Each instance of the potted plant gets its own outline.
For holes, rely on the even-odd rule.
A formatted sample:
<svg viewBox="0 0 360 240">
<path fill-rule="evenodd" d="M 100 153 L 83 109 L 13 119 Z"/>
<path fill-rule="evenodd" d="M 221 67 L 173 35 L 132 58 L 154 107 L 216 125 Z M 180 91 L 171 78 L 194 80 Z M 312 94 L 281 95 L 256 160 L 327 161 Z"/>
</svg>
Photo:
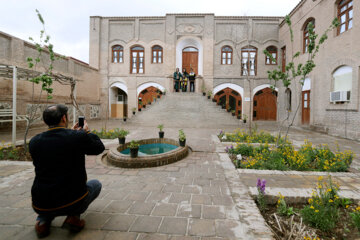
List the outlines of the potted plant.
<svg viewBox="0 0 360 240">
<path fill-rule="evenodd" d="M 204 83 L 203 83 L 201 88 L 202 90 L 203 96 L 206 96 L 206 89 Z"/>
<path fill-rule="evenodd" d="M 231 112 L 231 107 L 229 106 L 228 105 L 227 112 Z"/>
<path fill-rule="evenodd" d="M 151 103 L 151 100 L 148 100 L 148 104 L 151 105 L 152 101 Z"/>
<path fill-rule="evenodd" d="M 241 119 L 241 115 L 240 112 L 237 116 L 237 119 Z"/>
<path fill-rule="evenodd" d="M 182 129 L 180 129 L 179 132 L 179 142 L 180 146 L 185 147 L 186 141 L 186 136 Z"/>
<path fill-rule="evenodd" d="M 135 106 L 133 109 L 132 107 L 132 112 L 134 116 L 136 112 L 136 110 Z"/>
<path fill-rule="evenodd" d="M 234 115 L 235 117 L 235 110 L 233 110 L 231 112 L 233 117 Z"/>
<path fill-rule="evenodd" d="M 224 103 L 222 106 L 222 109 L 225 109 L 226 107 L 226 105 Z"/>
<path fill-rule="evenodd" d="M 207 92 L 208 96 L 207 94 L 208 99 L 210 99 L 212 94 L 212 91 L 210 90 Z"/>
<path fill-rule="evenodd" d="M 142 103 L 142 101 L 140 99 L 138 103 L 140 107 L 139 106 L 138 110 L 141 111 Z"/>
<path fill-rule="evenodd" d="M 160 99 L 160 92 L 157 96 L 158 99 Z"/>
<path fill-rule="evenodd" d="M 127 118 L 125 115 L 123 118 L 124 123 L 125 121 L 126 123 Z"/>
<path fill-rule="evenodd" d="M 146 104 L 143 104 L 143 108 L 146 108 Z"/>
<path fill-rule="evenodd" d="M 136 158 L 138 156 L 138 152 L 140 144 L 137 141 L 133 140 L 132 140 L 129 145 L 130 150 L 130 154 L 131 158 Z"/>
<path fill-rule="evenodd" d="M 214 98 L 212 98 L 212 102 L 216 102 L 216 99 Z"/>
<path fill-rule="evenodd" d="M 157 128 L 159 128 L 159 138 L 164 138 L 164 130 L 163 132 L 164 125 L 162 124 L 158 125 Z"/>
<path fill-rule="evenodd" d="M 247 119 L 247 115 L 243 114 L 243 123 L 246 123 Z"/>
<path fill-rule="evenodd" d="M 119 144 L 125 144 L 125 139 L 126 137 L 129 133 L 130 132 L 123 129 L 118 130 L 117 128 L 116 133 L 118 138 Z"/>
</svg>

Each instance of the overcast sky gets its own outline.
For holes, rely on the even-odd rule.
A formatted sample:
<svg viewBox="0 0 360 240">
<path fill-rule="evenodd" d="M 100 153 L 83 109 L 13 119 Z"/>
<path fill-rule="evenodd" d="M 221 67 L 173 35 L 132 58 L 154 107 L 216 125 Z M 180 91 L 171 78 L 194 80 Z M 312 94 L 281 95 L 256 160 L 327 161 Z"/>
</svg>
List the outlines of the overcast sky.
<svg viewBox="0 0 360 240">
<path fill-rule="evenodd" d="M 300 0 L 220 0 L 216 1 L 210 0 L 183 0 L 179 1 L 171 0 L 60 0 L 0 0 L 0 31 L 4 32 L 22 39 L 26 40 L 30 37 L 38 37 L 41 26 L 36 14 L 35 9 L 39 10 L 44 18 L 47 32 L 51 37 L 55 52 L 76 58 L 88 63 L 89 47 L 89 16 L 165 16 L 166 13 L 213 13 L 218 16 L 284 16 L 290 12 Z"/>
</svg>

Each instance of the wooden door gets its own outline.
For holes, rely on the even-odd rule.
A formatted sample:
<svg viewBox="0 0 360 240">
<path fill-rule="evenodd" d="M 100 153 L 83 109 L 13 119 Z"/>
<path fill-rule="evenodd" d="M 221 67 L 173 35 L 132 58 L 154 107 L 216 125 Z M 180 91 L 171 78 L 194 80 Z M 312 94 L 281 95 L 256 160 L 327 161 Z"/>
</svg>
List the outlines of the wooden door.
<svg viewBox="0 0 360 240">
<path fill-rule="evenodd" d="M 198 52 L 186 52 L 184 51 L 182 55 L 182 67 L 181 71 L 180 69 L 181 73 L 183 68 L 184 70 L 184 67 L 189 74 L 191 68 L 193 69 L 196 75 L 198 75 Z"/>
<path fill-rule="evenodd" d="M 309 124 L 310 122 L 310 90 L 307 90 L 302 92 L 302 124 Z"/>
<path fill-rule="evenodd" d="M 232 109 L 230 110 L 235 110 L 235 112 L 238 116 L 239 113 L 241 116 L 242 112 L 242 99 L 240 94 L 236 91 L 229 88 L 226 88 L 222 90 L 218 92 L 217 92 L 214 98 L 218 104 L 219 105 L 225 105 L 227 110 L 229 106 Z"/>
<path fill-rule="evenodd" d="M 265 88 L 257 92 L 254 97 L 253 102 L 253 120 L 274 120 L 276 121 L 277 112 L 277 108 L 276 104 L 277 100 L 277 92 L 269 88 Z"/>
</svg>

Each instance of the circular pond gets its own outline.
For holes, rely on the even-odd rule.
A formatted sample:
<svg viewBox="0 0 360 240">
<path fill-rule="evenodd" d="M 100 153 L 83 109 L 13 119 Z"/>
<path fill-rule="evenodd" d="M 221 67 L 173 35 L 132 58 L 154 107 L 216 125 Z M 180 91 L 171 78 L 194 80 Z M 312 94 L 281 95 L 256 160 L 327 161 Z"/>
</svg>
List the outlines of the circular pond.
<svg viewBox="0 0 360 240">
<path fill-rule="evenodd" d="M 136 168 L 155 167 L 169 164 L 180 160 L 186 157 L 188 154 L 189 149 L 186 144 L 184 148 L 179 145 L 179 142 L 172 139 L 162 138 L 155 138 L 153 139 L 147 139 L 138 141 L 140 145 L 139 150 L 138 157 L 134 158 L 131 158 L 129 152 L 129 143 L 124 144 L 117 147 L 110 148 L 108 153 L 103 159 L 107 164 L 118 167 L 127 168 Z"/>
</svg>

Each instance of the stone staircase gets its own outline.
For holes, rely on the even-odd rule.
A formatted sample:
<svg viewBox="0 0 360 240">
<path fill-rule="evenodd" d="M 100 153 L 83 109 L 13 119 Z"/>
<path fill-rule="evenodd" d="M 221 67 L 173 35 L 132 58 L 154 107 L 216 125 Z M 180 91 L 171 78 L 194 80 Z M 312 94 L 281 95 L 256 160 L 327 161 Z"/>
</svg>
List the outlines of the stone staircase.
<svg viewBox="0 0 360 240">
<path fill-rule="evenodd" d="M 156 126 L 162 123 L 168 127 L 185 128 L 218 128 L 232 127 L 230 128 L 239 127 L 244 127 L 242 121 L 233 116 L 224 109 L 223 109 L 215 103 L 198 93 L 169 93 L 160 100 L 148 106 L 140 112 L 137 112 L 135 116 L 131 119 L 131 123 L 138 124 L 142 126 Z"/>
</svg>

